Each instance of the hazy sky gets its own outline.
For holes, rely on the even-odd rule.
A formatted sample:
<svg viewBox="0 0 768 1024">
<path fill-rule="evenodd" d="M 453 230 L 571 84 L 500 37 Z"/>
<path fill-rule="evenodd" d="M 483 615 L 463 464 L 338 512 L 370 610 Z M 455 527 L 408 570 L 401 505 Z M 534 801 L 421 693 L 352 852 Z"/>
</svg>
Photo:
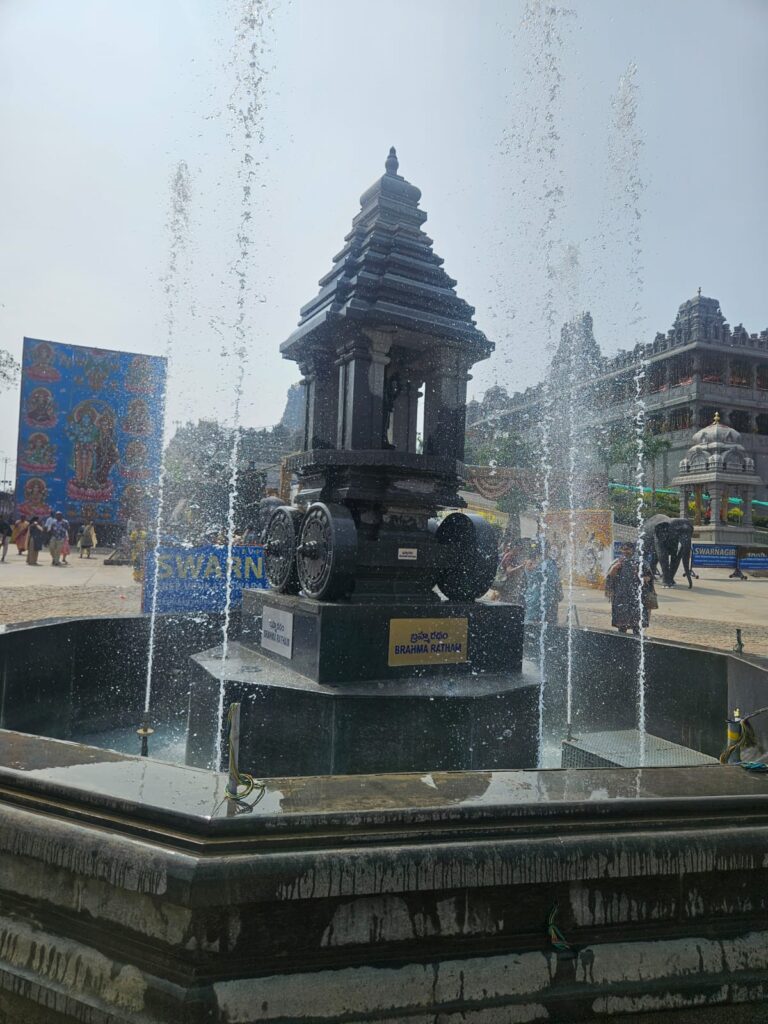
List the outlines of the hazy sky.
<svg viewBox="0 0 768 1024">
<path fill-rule="evenodd" d="M 397 145 L 403 175 L 422 189 L 428 231 L 463 297 L 476 306 L 478 323 L 499 346 L 498 355 L 474 374 L 476 392 L 497 379 L 513 390 L 536 382 L 546 359 L 546 257 L 552 264 L 569 244 L 580 250 L 579 294 L 558 285 L 553 316 L 591 308 L 598 340 L 607 354 L 669 327 L 679 304 L 697 290 L 720 298 L 725 316 L 755 332 L 768 326 L 766 295 L 768 123 L 767 2 L 754 0 L 572 0 L 569 11 L 551 15 L 562 42 L 546 44 L 542 8 L 514 0 L 274 0 L 270 21 L 253 219 L 243 422 L 260 427 L 279 419 L 287 387 L 298 375 L 276 352 L 344 240 L 364 189 L 381 173 L 389 145 Z M 161 282 L 168 260 L 169 180 L 179 160 L 188 161 L 192 185 L 188 283 L 179 291 L 170 418 L 226 414 L 237 368 L 224 356 L 236 315 L 233 272 L 238 211 L 237 169 L 244 149 L 226 109 L 237 81 L 231 55 L 237 21 L 247 4 L 209 0 L 0 0 L 0 224 L 0 346 L 19 354 L 22 336 L 151 353 L 164 352 L 166 301 Z M 634 149 L 613 125 L 612 101 L 631 61 L 637 65 L 637 118 L 644 145 Z M 0 452 L 15 454 L 18 395 L 0 394 Z M 633 264 L 631 237 L 635 201 L 621 202 L 626 173 L 640 182 L 639 251 Z M 632 158 L 623 172 L 611 168 L 605 154 L 623 145 Z M 640 301 L 642 324 L 631 328 L 633 302 Z M 560 92 L 550 101 L 551 72 L 559 75 Z M 554 205 L 542 192 L 555 185 Z"/>
</svg>

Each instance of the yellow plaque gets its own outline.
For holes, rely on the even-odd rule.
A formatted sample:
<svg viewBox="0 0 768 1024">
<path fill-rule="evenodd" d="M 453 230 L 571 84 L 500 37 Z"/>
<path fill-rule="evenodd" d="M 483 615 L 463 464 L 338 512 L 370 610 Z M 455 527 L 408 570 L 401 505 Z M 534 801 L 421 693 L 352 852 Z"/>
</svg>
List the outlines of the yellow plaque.
<svg viewBox="0 0 768 1024">
<path fill-rule="evenodd" d="M 390 619 L 388 662 L 390 667 L 410 665 L 467 663 L 468 657 L 468 618 L 428 618 L 422 619 Z"/>
</svg>

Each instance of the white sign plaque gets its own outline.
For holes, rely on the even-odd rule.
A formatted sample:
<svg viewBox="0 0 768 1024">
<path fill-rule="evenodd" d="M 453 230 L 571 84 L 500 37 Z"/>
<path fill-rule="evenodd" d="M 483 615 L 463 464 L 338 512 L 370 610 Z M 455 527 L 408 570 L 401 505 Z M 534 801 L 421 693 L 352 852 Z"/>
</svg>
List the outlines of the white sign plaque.
<svg viewBox="0 0 768 1024">
<path fill-rule="evenodd" d="M 293 613 L 280 609 L 264 606 L 262 620 L 261 643 L 262 648 L 271 651 L 288 659 L 292 658 L 293 618 Z"/>
</svg>

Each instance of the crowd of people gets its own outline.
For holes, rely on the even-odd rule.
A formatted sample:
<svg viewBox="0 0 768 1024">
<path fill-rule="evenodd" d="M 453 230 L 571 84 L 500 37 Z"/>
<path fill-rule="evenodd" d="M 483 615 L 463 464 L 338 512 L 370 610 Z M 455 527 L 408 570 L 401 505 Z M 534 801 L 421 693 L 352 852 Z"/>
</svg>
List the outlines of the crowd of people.
<svg viewBox="0 0 768 1024">
<path fill-rule="evenodd" d="M 62 512 L 58 511 L 43 520 L 37 516 L 33 516 L 28 519 L 23 516 L 12 523 L 8 519 L 0 518 L 0 562 L 6 562 L 10 545 L 15 545 L 19 556 L 24 556 L 28 565 L 38 567 L 40 552 L 47 549 L 51 557 L 51 566 L 56 567 L 63 567 L 69 564 L 68 560 L 71 553 L 71 530 L 69 522 L 65 519 Z M 75 540 L 80 558 L 90 558 L 99 541 L 92 520 L 80 525 Z"/>
<path fill-rule="evenodd" d="M 532 539 L 521 539 L 504 545 L 496 578 L 493 585 L 493 599 L 524 606 L 525 612 L 525 624 L 557 623 L 558 606 L 564 597 L 559 568 L 548 544 Z M 644 561 L 641 569 L 635 543 L 626 542 L 621 545 L 619 555 L 608 568 L 605 581 L 605 595 L 611 603 L 611 624 L 621 633 L 631 632 L 637 636 L 641 629 L 649 626 L 651 610 L 659 607 L 651 567 Z"/>
<path fill-rule="evenodd" d="M 526 624 L 556 623 L 558 606 L 563 597 L 559 568 L 551 555 L 550 545 L 541 546 L 537 540 L 521 539 L 504 545 L 497 575 L 493 585 L 494 599 L 524 606 Z"/>
<path fill-rule="evenodd" d="M 493 584 L 491 599 L 524 606 L 526 625 L 556 624 L 559 604 L 564 597 L 560 571 L 550 545 L 534 539 L 521 539 L 504 544 L 496 577 Z M 605 581 L 605 595 L 611 603 L 611 624 L 621 633 L 631 632 L 636 635 L 650 623 L 650 612 L 658 606 L 652 570 L 645 560 L 641 568 L 635 544 L 626 542 L 621 545 L 619 555 L 608 568 Z M 10 546 L 15 544 L 19 556 L 26 556 L 27 565 L 38 566 L 40 552 L 48 549 L 53 567 L 67 566 L 71 550 L 71 529 L 62 512 L 58 511 L 43 521 L 37 516 L 19 518 L 14 523 L 0 517 L 0 562 L 6 562 Z M 270 491 L 259 504 L 254 523 L 234 537 L 235 545 L 254 545 L 262 542 L 265 527 L 275 507 L 281 503 L 275 491 Z M 81 558 L 90 558 L 98 540 L 93 522 L 89 521 L 79 527 L 75 540 Z M 208 543 L 227 544 L 227 536 L 215 532 L 204 538 Z"/>
</svg>

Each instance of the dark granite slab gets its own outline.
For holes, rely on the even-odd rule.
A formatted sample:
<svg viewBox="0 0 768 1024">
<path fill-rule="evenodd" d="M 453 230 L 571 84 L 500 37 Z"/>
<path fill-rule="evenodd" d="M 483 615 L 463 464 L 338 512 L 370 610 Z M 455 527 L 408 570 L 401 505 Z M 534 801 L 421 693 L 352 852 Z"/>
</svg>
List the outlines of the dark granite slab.
<svg viewBox="0 0 768 1024">
<path fill-rule="evenodd" d="M 745 814 L 768 820 L 768 778 L 730 766 L 701 766 L 690 768 L 532 770 L 528 771 L 452 772 L 276 778 L 263 780 L 264 795 L 248 814 L 233 816 L 225 798 L 226 775 L 66 742 L 0 730 L 0 801 L 66 802 L 72 813 L 118 815 L 113 824 L 161 823 L 176 835 L 257 835 L 265 832 L 306 833 L 331 826 L 360 833 L 414 823 L 427 830 L 451 822 L 453 826 L 541 826 L 602 820 L 607 828 L 611 821 L 649 816 L 674 823 L 683 815 L 699 818 Z"/>
<path fill-rule="evenodd" d="M 429 665 L 410 678 L 377 678 L 338 685 L 321 684 L 293 670 L 292 663 L 279 658 L 273 660 L 234 642 L 223 667 L 220 647 L 193 657 L 186 762 L 202 768 L 215 766 L 216 732 L 222 687 L 224 707 L 241 702 L 240 764 L 248 773 L 263 775 L 310 775 L 531 767 L 537 760 L 538 677 L 531 666 L 526 672 L 473 674 L 457 671 L 429 672 Z"/>
<path fill-rule="evenodd" d="M 521 668 L 523 641 L 523 611 L 520 607 L 503 603 L 457 602 L 416 603 L 411 605 L 381 603 L 361 605 L 315 601 L 299 596 L 246 589 L 243 595 L 241 642 L 279 664 L 288 663 L 293 670 L 319 682 L 342 686 L 371 679 L 397 679 L 424 675 L 517 672 Z M 392 666 L 388 662 L 390 620 L 467 619 L 467 660 L 464 664 Z M 261 648 L 261 621 L 263 607 L 274 607 L 293 616 L 293 644 L 290 660 Z"/>
</svg>

